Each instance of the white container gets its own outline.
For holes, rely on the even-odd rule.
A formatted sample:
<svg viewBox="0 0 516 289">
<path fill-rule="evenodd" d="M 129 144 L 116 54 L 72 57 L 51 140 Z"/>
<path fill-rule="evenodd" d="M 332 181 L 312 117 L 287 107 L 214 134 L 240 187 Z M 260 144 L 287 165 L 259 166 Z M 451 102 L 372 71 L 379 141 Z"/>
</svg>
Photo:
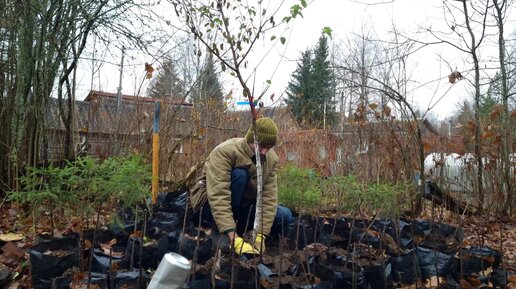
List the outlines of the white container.
<svg viewBox="0 0 516 289">
<path fill-rule="evenodd" d="M 148 286 L 147 289 L 176 289 L 183 288 L 186 281 L 190 273 L 191 264 L 186 258 L 178 254 L 174 253 L 166 253 L 163 257 Z"/>
</svg>

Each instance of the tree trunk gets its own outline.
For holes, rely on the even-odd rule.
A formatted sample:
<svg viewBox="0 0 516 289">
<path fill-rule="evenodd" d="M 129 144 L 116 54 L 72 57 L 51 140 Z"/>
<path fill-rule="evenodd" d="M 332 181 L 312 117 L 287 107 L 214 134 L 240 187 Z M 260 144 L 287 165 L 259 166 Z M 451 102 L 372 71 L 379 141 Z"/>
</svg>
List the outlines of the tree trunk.
<svg viewBox="0 0 516 289">
<path fill-rule="evenodd" d="M 493 0 L 493 2 L 496 12 L 495 16 L 498 28 L 498 43 L 500 67 L 502 104 L 503 107 L 501 120 L 502 124 L 501 139 L 501 154 L 503 179 L 507 193 L 507 198 L 504 202 L 503 213 L 506 213 L 514 208 L 511 208 L 514 197 L 514 186 L 511 174 L 511 166 L 509 154 L 510 141 L 512 139 L 510 127 L 509 109 L 508 102 L 509 94 L 507 82 L 507 73 L 505 57 L 504 23 L 504 11 L 507 5 L 507 0 Z"/>
<path fill-rule="evenodd" d="M 11 120 L 11 132 L 12 136 L 10 144 L 10 149 L 9 160 L 12 165 L 10 175 L 13 188 L 18 189 L 16 182 L 19 168 L 22 163 L 21 153 L 23 148 L 23 138 L 26 132 L 25 123 L 26 113 L 28 109 L 27 104 L 27 100 L 29 97 L 31 86 L 31 81 L 34 70 L 33 50 L 34 32 L 34 27 L 35 16 L 30 8 L 30 2 L 19 2 L 16 8 L 21 11 L 21 16 L 19 30 L 18 45 L 19 49 L 16 61 L 16 85 L 13 107 L 13 116 Z"/>
<path fill-rule="evenodd" d="M 475 90 L 474 99 L 475 107 L 474 111 L 475 133 L 475 140 L 474 151 L 477 162 L 477 185 L 476 189 L 477 193 L 477 197 L 480 213 L 482 213 L 484 201 L 483 180 L 483 171 L 482 148 L 482 141 L 480 117 L 480 100 L 481 96 L 480 87 L 480 76 L 479 61 L 477 53 L 477 49 L 480 43 L 477 43 L 475 35 L 471 26 L 467 4 L 466 0 L 462 0 L 464 16 L 467 29 L 471 38 L 470 47 L 470 54 L 473 59 L 474 65 L 474 84 Z"/>
</svg>

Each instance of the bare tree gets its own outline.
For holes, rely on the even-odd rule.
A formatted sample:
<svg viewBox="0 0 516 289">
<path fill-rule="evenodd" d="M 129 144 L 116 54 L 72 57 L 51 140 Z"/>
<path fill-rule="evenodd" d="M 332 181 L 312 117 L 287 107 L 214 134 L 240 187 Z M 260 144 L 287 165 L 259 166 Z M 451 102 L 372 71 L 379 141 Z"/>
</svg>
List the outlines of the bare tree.
<svg viewBox="0 0 516 289">
<path fill-rule="evenodd" d="M 337 68 L 349 75 L 349 79 L 345 80 L 351 89 L 351 97 L 359 101 L 354 115 L 355 121 L 366 123 L 373 122 L 385 124 L 385 130 L 391 132 L 392 144 L 397 147 L 392 153 L 403 159 L 402 172 L 406 181 L 416 179 L 412 168 L 416 164 L 420 178 L 419 193 L 411 199 L 411 211 L 416 216 L 421 210 L 421 199 L 424 188 L 425 179 L 424 170 L 425 148 L 423 137 L 423 128 L 426 114 L 430 111 L 431 106 L 422 111 L 410 98 L 419 88 L 425 85 L 421 80 L 412 79 L 410 71 L 417 65 L 415 54 L 427 45 L 404 35 L 393 26 L 390 39 L 384 40 L 364 36 L 358 37 L 359 41 L 349 50 L 352 55 Z M 401 125 L 408 133 L 402 136 L 396 133 Z M 365 131 L 359 126 L 359 138 L 364 138 Z M 398 117 L 403 122 L 395 124 Z M 372 164 L 372 160 L 368 160 L 367 164 Z"/>
<path fill-rule="evenodd" d="M 480 120 L 481 78 L 480 60 L 479 55 L 481 46 L 484 42 L 487 36 L 488 20 L 488 12 L 491 7 L 488 0 L 484 1 L 477 1 L 455 0 L 455 1 L 443 1 L 443 10 L 446 20 L 446 24 L 452 33 L 448 32 L 435 31 L 429 28 L 426 31 L 436 38 L 439 43 L 444 43 L 469 56 L 471 60 L 471 64 L 474 75 L 472 80 L 466 79 L 470 82 L 474 89 L 474 107 L 475 139 L 474 152 L 477 164 L 476 185 L 475 191 L 480 210 L 484 201 L 483 174 L 482 131 Z M 464 77 L 459 71 L 452 71 L 449 77 L 449 82 L 454 83 Z M 454 35 L 457 41 L 451 36 Z"/>
<path fill-rule="evenodd" d="M 515 1 L 507 0 L 493 0 L 494 10 L 494 16 L 498 30 L 498 49 L 500 68 L 500 77 L 501 87 L 502 107 L 503 107 L 501 119 L 502 120 L 501 145 L 502 172 L 507 194 L 507 200 L 503 209 L 504 213 L 512 209 L 514 197 L 514 178 L 511 172 L 511 163 L 509 155 L 510 145 L 512 138 L 510 126 L 509 105 L 509 89 L 508 80 L 510 75 L 507 69 L 506 55 L 507 53 L 504 31 L 507 13 L 507 9 L 513 5 Z"/>
</svg>

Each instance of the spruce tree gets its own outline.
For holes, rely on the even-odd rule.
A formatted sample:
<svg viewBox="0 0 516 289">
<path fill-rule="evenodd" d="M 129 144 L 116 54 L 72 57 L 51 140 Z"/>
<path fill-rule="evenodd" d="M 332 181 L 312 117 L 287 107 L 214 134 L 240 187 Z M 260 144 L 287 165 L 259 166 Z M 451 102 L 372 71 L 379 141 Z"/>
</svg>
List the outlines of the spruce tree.
<svg viewBox="0 0 516 289">
<path fill-rule="evenodd" d="M 329 59 L 329 50 L 327 38 L 322 34 L 312 55 L 310 49 L 302 53 L 301 58 L 288 86 L 287 92 L 288 98 L 286 102 L 300 125 L 304 127 L 310 127 L 323 128 L 325 122 L 327 127 L 332 125 L 335 118 L 335 104 L 333 99 L 334 91 L 334 78 L 333 73 Z"/>
<path fill-rule="evenodd" d="M 171 59 L 166 59 L 163 64 L 161 68 L 157 72 L 156 77 L 152 80 L 147 90 L 147 96 L 155 98 L 164 98 L 168 97 L 181 98 L 184 96 L 184 86 L 183 82 L 176 73 L 175 68 Z"/>
<path fill-rule="evenodd" d="M 331 126 L 336 118 L 335 109 L 335 103 L 333 98 L 335 89 L 334 75 L 329 58 L 329 49 L 327 37 L 323 34 L 319 39 L 318 43 L 314 52 L 314 58 L 312 62 L 312 75 L 311 79 L 312 83 L 314 98 L 318 104 L 313 116 L 313 123 L 318 127 L 322 127 L 325 121 L 326 126 Z"/>
<path fill-rule="evenodd" d="M 210 53 L 207 58 L 204 66 L 200 73 L 197 85 L 195 91 L 192 96 L 192 102 L 195 104 L 199 104 L 201 103 L 208 106 L 216 108 L 220 108 L 224 107 L 224 98 L 222 86 L 220 83 L 212 54 Z"/>
<path fill-rule="evenodd" d="M 288 97 L 285 101 L 299 124 L 304 124 L 309 118 L 309 106 L 311 95 L 310 85 L 311 69 L 311 63 L 312 59 L 311 52 L 308 48 L 306 51 L 301 54 L 301 58 L 297 65 L 297 70 L 292 74 L 292 79 L 289 83 L 287 93 Z"/>
</svg>

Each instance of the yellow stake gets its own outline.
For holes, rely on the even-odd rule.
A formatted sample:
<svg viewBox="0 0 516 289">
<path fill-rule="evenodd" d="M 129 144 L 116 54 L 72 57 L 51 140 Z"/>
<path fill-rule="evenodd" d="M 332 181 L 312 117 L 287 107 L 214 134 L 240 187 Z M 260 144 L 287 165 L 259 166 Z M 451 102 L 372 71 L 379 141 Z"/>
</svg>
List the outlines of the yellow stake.
<svg viewBox="0 0 516 289">
<path fill-rule="evenodd" d="M 157 199 L 158 190 L 159 178 L 159 134 L 157 133 L 153 133 L 153 152 L 152 157 L 153 155 L 152 168 L 152 203 L 156 205 Z"/>
</svg>

